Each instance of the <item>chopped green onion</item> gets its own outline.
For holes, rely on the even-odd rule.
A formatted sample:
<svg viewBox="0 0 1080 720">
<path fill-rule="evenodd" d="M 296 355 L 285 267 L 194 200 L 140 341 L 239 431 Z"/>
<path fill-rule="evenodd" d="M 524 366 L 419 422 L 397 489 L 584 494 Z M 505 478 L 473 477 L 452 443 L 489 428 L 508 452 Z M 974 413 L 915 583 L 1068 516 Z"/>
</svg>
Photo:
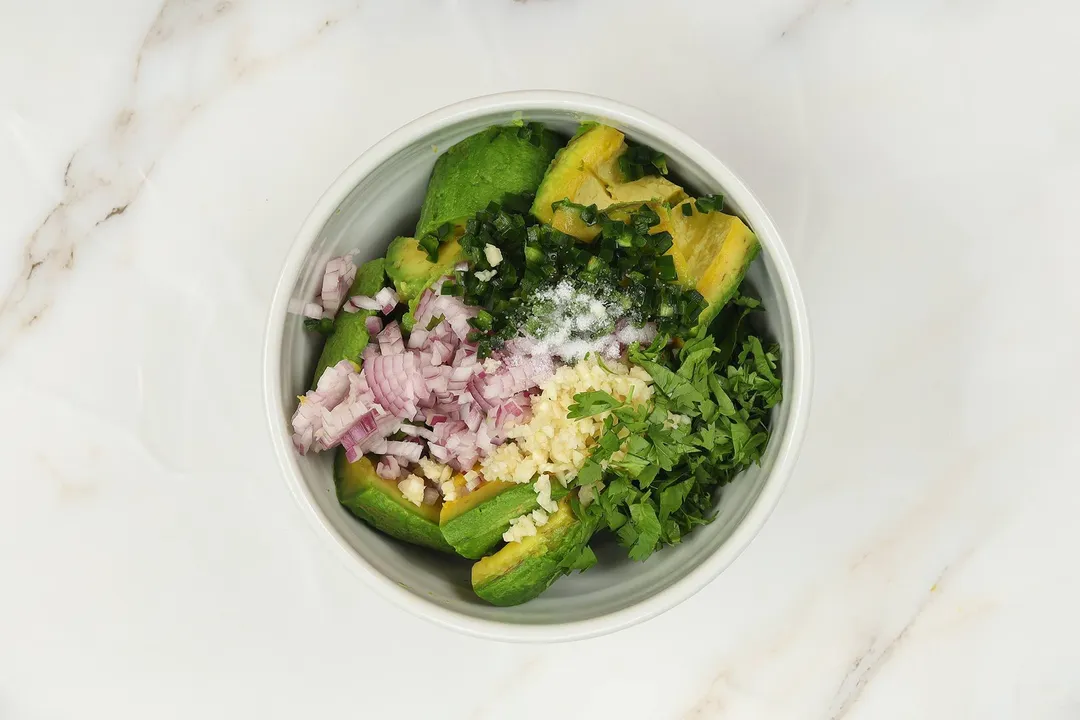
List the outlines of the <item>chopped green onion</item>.
<svg viewBox="0 0 1080 720">
<path fill-rule="evenodd" d="M 706 195 L 699 198 L 695 201 L 697 211 L 701 213 L 718 212 L 722 211 L 724 207 L 724 196 L 719 194 L 713 195 Z"/>
<path fill-rule="evenodd" d="M 486 331 L 491 329 L 493 318 L 491 314 L 484 310 L 480 310 L 477 316 L 469 319 L 468 321 L 469 325 L 476 329 Z"/>
<path fill-rule="evenodd" d="M 426 251 L 428 258 L 432 263 L 438 261 L 438 251 L 440 242 L 435 233 L 428 233 L 417 240 L 419 246 Z"/>
</svg>

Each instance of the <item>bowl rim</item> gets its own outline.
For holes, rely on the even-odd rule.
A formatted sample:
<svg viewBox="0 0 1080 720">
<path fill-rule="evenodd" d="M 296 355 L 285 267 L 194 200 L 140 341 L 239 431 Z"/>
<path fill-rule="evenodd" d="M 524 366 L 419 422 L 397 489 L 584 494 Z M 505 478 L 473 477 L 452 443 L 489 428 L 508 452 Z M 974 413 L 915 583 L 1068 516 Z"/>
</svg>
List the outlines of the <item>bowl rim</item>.
<svg viewBox="0 0 1080 720">
<path fill-rule="evenodd" d="M 590 638 L 621 630 L 661 614 L 694 595 L 730 565 L 751 543 L 777 504 L 793 468 L 805 433 L 812 391 L 812 361 L 810 329 L 803 297 L 790 259 L 772 219 L 743 181 L 713 154 L 682 131 L 647 112 L 614 100 L 588 94 L 555 90 L 525 90 L 478 96 L 437 109 L 399 127 L 366 150 L 335 179 L 306 217 L 291 246 L 274 292 L 266 325 L 263 364 L 264 407 L 276 456 L 288 488 L 314 530 L 344 563 L 384 599 L 424 619 L 475 637 L 512 642 L 558 642 Z M 772 472 L 764 480 L 760 493 L 742 521 L 712 554 L 684 577 L 637 604 L 595 618 L 542 625 L 525 625 L 469 616 L 418 597 L 378 571 L 343 538 L 321 512 L 309 487 L 303 480 L 290 437 L 277 411 L 281 406 L 281 346 L 291 293 L 311 247 L 333 212 L 360 181 L 404 147 L 449 124 L 493 113 L 515 111 L 563 110 L 620 122 L 664 139 L 690 157 L 732 198 L 755 230 L 763 250 L 775 266 L 771 278 L 779 284 L 790 315 L 794 344 L 792 361 L 793 377 L 785 380 L 791 390 L 787 395 L 789 431 L 783 439 Z"/>
</svg>

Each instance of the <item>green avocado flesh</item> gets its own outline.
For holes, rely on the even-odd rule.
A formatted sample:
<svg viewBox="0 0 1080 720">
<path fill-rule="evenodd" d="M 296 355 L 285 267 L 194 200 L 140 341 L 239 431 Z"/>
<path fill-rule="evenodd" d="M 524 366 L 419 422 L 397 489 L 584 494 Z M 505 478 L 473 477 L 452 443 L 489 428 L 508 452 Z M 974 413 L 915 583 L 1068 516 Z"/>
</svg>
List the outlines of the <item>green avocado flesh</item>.
<svg viewBox="0 0 1080 720">
<path fill-rule="evenodd" d="M 708 303 L 698 319 L 698 327 L 706 327 L 737 291 L 749 267 L 761 248 L 757 237 L 740 218 L 716 211 L 701 214 L 690 199 L 671 209 L 669 216 L 672 228 L 673 244 L 683 254 L 689 278 Z M 684 214 L 684 207 L 690 207 L 691 215 Z"/>
<path fill-rule="evenodd" d="M 386 273 L 393 282 L 400 298 L 405 301 L 411 301 L 420 296 L 423 291 L 439 278 L 451 272 L 455 264 L 466 258 L 458 241 L 462 233 L 458 230 L 440 245 L 437 262 L 431 262 L 426 251 L 420 247 L 416 239 L 409 237 L 398 237 L 390 243 L 386 256 Z"/>
<path fill-rule="evenodd" d="M 581 550 L 591 537 L 594 527 L 578 520 L 571 507 L 567 496 L 559 502 L 559 510 L 551 515 L 547 523 L 539 528 L 536 535 L 523 538 L 520 542 L 509 543 L 497 552 L 478 561 L 472 568 L 472 585 L 476 595 L 494 605 L 505 606 L 519 605 L 538 596 L 566 572 L 562 565 L 564 559 Z"/>
<path fill-rule="evenodd" d="M 539 187 L 531 211 L 537 219 L 565 233 L 586 241 L 593 239 L 599 232 L 599 225 L 589 226 L 582 222 L 576 211 L 570 208 L 553 209 L 552 204 L 561 200 L 568 200 L 579 205 L 587 206 L 594 205 L 601 210 L 617 203 L 658 201 L 662 203 L 677 202 L 686 196 L 681 187 L 660 176 L 647 176 L 627 183 L 618 167 L 619 157 L 628 150 L 625 137 L 619 130 L 603 125 L 594 125 L 580 132 L 556 156 Z"/>
<path fill-rule="evenodd" d="M 533 483 L 519 484 L 494 481 L 483 485 L 459 499 L 443 505 L 440 515 L 440 527 L 444 538 L 460 555 L 472 559 L 482 558 L 487 552 L 501 541 L 503 533 L 508 529 L 513 519 L 539 508 L 536 492 Z"/>
<path fill-rule="evenodd" d="M 344 450 L 339 448 L 335 461 L 335 485 L 339 502 L 357 517 L 386 534 L 404 541 L 446 552 L 454 552 L 443 537 L 438 524 L 440 509 L 436 506 L 414 505 L 403 496 L 394 483 L 378 476 L 372 463 L 366 456 L 353 463 L 346 461 Z"/>
<path fill-rule="evenodd" d="M 339 312 L 334 320 L 333 330 L 325 342 L 317 364 L 312 384 L 313 389 L 325 369 L 345 359 L 360 363 L 362 352 L 368 344 L 369 336 L 365 324 L 366 319 L 374 313 L 370 311 L 361 310 L 355 313 Z M 349 295 L 360 295 L 373 296 L 383 287 L 384 277 L 384 258 L 379 258 L 361 265 L 349 290 Z"/>
<path fill-rule="evenodd" d="M 489 128 L 458 142 L 437 159 L 429 183 L 416 230 L 417 238 L 436 230 L 445 222 L 458 224 L 485 208 L 493 201 L 501 201 L 505 196 L 535 192 L 548 166 L 561 142 L 555 134 L 545 130 L 534 130 L 530 138 L 522 137 L 523 128 L 514 126 Z"/>
</svg>

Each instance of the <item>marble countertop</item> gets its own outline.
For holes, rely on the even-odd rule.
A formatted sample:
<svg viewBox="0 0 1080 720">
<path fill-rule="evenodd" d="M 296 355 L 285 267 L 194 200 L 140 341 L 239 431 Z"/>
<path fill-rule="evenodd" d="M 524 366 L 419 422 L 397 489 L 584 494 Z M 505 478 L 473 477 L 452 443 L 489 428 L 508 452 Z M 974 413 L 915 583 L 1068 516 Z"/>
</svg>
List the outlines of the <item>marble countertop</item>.
<svg viewBox="0 0 1080 720">
<path fill-rule="evenodd" d="M 1069 0 L 790 0 L 669 4 L 556 0 L 465 2 L 39 0 L 3 3 L 0 32 L 0 390 L 8 402 L 0 446 L 0 718 L 403 717 L 485 720 L 588 717 L 631 719 L 1080 718 L 1079 443 L 1080 286 L 1069 276 L 1080 260 L 1071 220 L 1080 183 L 1079 9 Z M 348 163 L 385 133 L 430 109 L 476 94 L 551 86 L 606 95 L 650 110 L 688 131 L 740 173 L 772 212 L 794 258 L 814 323 L 817 374 L 813 413 L 799 466 L 778 509 L 752 546 L 706 590 L 662 617 L 612 636 L 563 646 L 510 646 L 464 637 L 425 623 L 384 602 L 324 551 L 278 477 L 262 415 L 260 348 L 269 298 L 292 236 L 319 195 Z"/>
</svg>

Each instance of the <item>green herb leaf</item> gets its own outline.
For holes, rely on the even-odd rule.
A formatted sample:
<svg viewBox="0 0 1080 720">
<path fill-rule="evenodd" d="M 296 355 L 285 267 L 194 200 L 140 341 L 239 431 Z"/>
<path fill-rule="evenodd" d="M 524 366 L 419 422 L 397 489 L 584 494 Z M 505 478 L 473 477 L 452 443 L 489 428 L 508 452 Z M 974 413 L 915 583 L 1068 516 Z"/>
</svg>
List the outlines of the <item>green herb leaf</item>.
<svg viewBox="0 0 1080 720">
<path fill-rule="evenodd" d="M 771 365 L 764 350 L 760 341 L 757 337 L 753 336 L 747 339 L 752 349 L 754 361 L 754 366 L 757 373 L 771 382 L 776 382 L 777 379 L 773 371 L 774 365 Z"/>
<path fill-rule="evenodd" d="M 668 486 L 660 492 L 660 519 L 661 523 L 665 523 L 671 515 L 680 509 L 693 488 L 694 482 L 692 478 L 687 479 Z"/>
<path fill-rule="evenodd" d="M 630 559 L 637 561 L 643 561 L 654 552 L 659 541 L 661 528 L 654 508 L 651 503 L 640 502 L 629 506 L 631 522 L 637 535 L 629 552 Z"/>
<path fill-rule="evenodd" d="M 744 462 L 748 443 L 751 437 L 751 431 L 748 425 L 741 421 L 731 422 L 730 428 L 731 438 L 733 447 L 734 459 L 738 462 Z"/>
<path fill-rule="evenodd" d="M 672 408 L 675 412 L 695 415 L 700 414 L 700 405 L 705 401 L 705 397 L 694 385 L 662 365 L 642 358 L 636 359 L 631 359 L 644 368 L 652 378 L 656 387 L 668 398 Z"/>
<path fill-rule="evenodd" d="M 584 545 L 580 550 L 571 553 L 564 557 L 559 567 L 563 569 L 567 575 L 572 571 L 577 571 L 582 572 L 590 568 L 596 564 L 597 560 L 596 556 L 589 545 Z"/>
<path fill-rule="evenodd" d="M 603 475 L 603 471 L 600 465 L 595 461 L 589 458 L 583 465 L 576 477 L 576 483 L 579 485 L 591 485 L 600 481 Z"/>
<path fill-rule="evenodd" d="M 574 396 L 574 403 L 569 408 L 568 418 L 575 419 L 592 416 L 622 406 L 623 402 L 615 398 L 605 391 L 592 391 L 583 393 L 579 393 Z"/>
<path fill-rule="evenodd" d="M 711 391 L 716 400 L 718 411 L 723 415 L 727 417 L 733 417 L 736 413 L 735 407 L 730 398 L 723 389 L 722 384 L 718 376 L 714 375 L 709 375 L 708 382 Z"/>
</svg>

